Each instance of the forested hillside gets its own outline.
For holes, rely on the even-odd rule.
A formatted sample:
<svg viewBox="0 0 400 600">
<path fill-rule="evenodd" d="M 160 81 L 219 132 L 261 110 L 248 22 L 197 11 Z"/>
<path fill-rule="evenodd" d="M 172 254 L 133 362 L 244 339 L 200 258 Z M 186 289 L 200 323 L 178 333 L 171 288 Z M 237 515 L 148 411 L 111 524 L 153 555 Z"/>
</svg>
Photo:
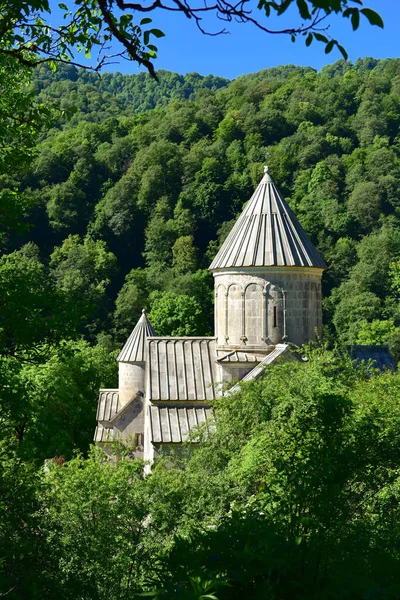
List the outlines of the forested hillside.
<svg viewBox="0 0 400 600">
<path fill-rule="evenodd" d="M 21 189 L 36 202 L 27 219 L 33 225 L 25 235 L 8 237 L 6 251 L 19 250 L 27 242 L 34 244 L 56 290 L 73 298 L 82 318 L 81 330 L 90 341 L 99 336 L 113 344 L 121 344 L 145 305 L 150 311 L 150 318 L 159 334 L 212 334 L 212 279 L 206 268 L 259 180 L 268 147 L 270 172 L 329 266 L 324 278 L 324 323 L 347 343 L 388 342 L 399 357 L 400 235 L 400 60 L 363 59 L 353 64 L 340 61 L 317 72 L 311 69 L 288 66 L 244 76 L 232 82 L 216 77 L 160 72 L 160 84 L 147 75 L 93 74 L 62 66 L 55 74 L 43 66 L 36 72 L 33 86 L 42 102 L 51 100 L 64 110 L 42 140 L 29 173 L 20 180 Z"/>
</svg>

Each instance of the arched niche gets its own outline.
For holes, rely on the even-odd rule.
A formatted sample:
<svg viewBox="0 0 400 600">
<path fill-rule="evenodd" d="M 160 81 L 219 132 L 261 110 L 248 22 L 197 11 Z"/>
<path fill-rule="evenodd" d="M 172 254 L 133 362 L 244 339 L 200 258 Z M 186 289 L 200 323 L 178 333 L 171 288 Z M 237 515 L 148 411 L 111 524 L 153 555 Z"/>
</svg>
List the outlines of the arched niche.
<svg viewBox="0 0 400 600">
<path fill-rule="evenodd" d="M 215 335 L 217 339 L 217 343 L 221 344 L 225 344 L 226 331 L 226 327 L 227 295 L 226 288 L 224 284 L 219 284 L 215 289 L 214 315 L 215 331 Z"/>
<path fill-rule="evenodd" d="M 284 325 L 283 302 L 283 295 L 282 290 L 278 285 L 271 284 L 268 289 L 267 300 L 267 331 L 268 343 L 275 344 L 281 343 L 284 335 Z"/>
<path fill-rule="evenodd" d="M 244 298 L 244 324 L 243 341 L 249 345 L 261 344 L 263 335 L 263 314 L 264 306 L 263 290 L 261 285 L 257 283 L 250 283 L 245 287 Z"/>
<path fill-rule="evenodd" d="M 243 303 L 243 288 L 238 284 L 231 284 L 228 289 L 227 302 L 227 336 L 228 338 L 227 342 L 231 345 L 237 345 L 241 344 L 242 328 L 242 316 L 243 311 L 242 307 Z"/>
</svg>

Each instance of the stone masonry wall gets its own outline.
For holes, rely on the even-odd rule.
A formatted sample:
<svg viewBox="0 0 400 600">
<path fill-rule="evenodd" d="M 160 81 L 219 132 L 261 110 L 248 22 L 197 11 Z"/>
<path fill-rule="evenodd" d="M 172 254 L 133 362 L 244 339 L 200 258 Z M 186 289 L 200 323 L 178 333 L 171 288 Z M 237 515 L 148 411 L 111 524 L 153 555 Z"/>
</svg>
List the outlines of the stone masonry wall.
<svg viewBox="0 0 400 600">
<path fill-rule="evenodd" d="M 131 363 L 119 362 L 119 399 L 121 408 L 124 406 L 140 391 L 144 394 L 145 390 L 145 363 Z"/>
<path fill-rule="evenodd" d="M 218 346 L 233 347 L 263 347 L 287 341 L 300 345 L 316 338 L 315 329 L 320 334 L 322 326 L 321 281 L 322 269 L 293 267 L 273 267 L 269 269 L 250 268 L 241 270 L 227 270 L 214 272 L 215 284 L 215 332 Z"/>
</svg>

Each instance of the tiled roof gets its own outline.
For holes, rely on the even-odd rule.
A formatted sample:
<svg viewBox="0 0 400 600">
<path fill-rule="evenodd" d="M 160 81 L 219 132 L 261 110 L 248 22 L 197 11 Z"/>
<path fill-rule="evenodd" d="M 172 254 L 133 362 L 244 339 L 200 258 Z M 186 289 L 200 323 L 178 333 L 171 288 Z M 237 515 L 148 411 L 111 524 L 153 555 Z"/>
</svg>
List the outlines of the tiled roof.
<svg viewBox="0 0 400 600">
<path fill-rule="evenodd" d="M 383 345 L 355 345 L 350 348 L 350 357 L 358 362 L 373 360 L 373 367 L 383 371 L 387 369 L 397 370 L 397 366 L 395 361 L 391 354 L 387 345 L 381 344 Z"/>
<path fill-rule="evenodd" d="M 150 408 L 151 442 L 156 443 L 180 443 L 186 440 L 191 430 L 195 427 L 202 424 L 207 420 L 211 418 L 211 409 L 206 406 L 162 406 L 164 407 L 151 405 Z"/>
<path fill-rule="evenodd" d="M 113 441 L 115 437 L 113 428 L 108 428 L 104 427 L 99 423 L 98 423 L 95 430 L 94 438 L 94 442 L 99 443 L 104 443 L 111 442 Z"/>
<path fill-rule="evenodd" d="M 210 270 L 240 267 L 292 266 L 303 267 L 316 267 L 325 269 L 326 265 L 281 194 L 270 176 L 267 167 L 265 173 L 260 183 L 223 244 L 210 266 Z"/>
<path fill-rule="evenodd" d="M 120 408 L 119 401 L 119 389 L 101 389 L 99 395 L 98 403 L 97 412 L 96 418 L 98 422 L 108 422 L 116 415 Z"/>
<path fill-rule="evenodd" d="M 152 327 L 143 308 L 142 314 L 139 320 L 117 358 L 117 362 L 145 362 L 147 353 L 147 339 L 150 335 L 155 337 L 156 333 Z"/>
<path fill-rule="evenodd" d="M 217 363 L 256 363 L 260 362 L 264 357 L 264 356 L 257 355 L 253 353 L 249 353 L 240 351 L 232 351 L 228 353 L 217 358 Z"/>
<path fill-rule="evenodd" d="M 215 338 L 148 338 L 148 370 L 149 374 L 147 396 L 150 401 L 180 401 L 189 400 L 206 401 L 215 399 Z"/>
</svg>

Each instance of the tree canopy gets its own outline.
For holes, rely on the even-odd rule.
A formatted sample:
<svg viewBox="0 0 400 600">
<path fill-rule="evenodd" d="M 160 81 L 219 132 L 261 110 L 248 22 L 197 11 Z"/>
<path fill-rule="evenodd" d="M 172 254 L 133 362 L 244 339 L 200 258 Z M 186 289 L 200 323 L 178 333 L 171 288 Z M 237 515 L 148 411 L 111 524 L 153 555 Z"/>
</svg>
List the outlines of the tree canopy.
<svg viewBox="0 0 400 600">
<path fill-rule="evenodd" d="M 1 539 L 12 543 L 2 544 L 4 569 L 0 575 L 0 589 L 14 598 L 114 599 L 143 597 L 199 600 L 209 597 L 219 600 L 271 597 L 284 600 L 295 597 L 332 599 L 344 595 L 354 598 L 397 598 L 400 587 L 398 568 L 400 455 L 398 444 L 400 424 L 398 406 L 400 379 L 398 374 L 374 375 L 363 367 L 357 369 L 344 353 L 308 348 L 308 362 L 294 362 L 272 366 L 261 380 L 243 386 L 238 394 L 215 401 L 215 427 L 195 433 L 198 443 L 193 451 L 161 454 L 150 475 L 144 478 L 142 463 L 129 457 L 130 448 L 116 447 L 118 459 L 111 462 L 101 449 L 92 449 L 86 459 L 80 453 L 68 461 L 56 458 L 45 472 L 37 472 L 17 458 L 0 461 L 6 493 L 1 494 Z M 15 512 L 12 495 L 22 483 L 23 494 L 19 493 L 19 514 Z"/>
</svg>

